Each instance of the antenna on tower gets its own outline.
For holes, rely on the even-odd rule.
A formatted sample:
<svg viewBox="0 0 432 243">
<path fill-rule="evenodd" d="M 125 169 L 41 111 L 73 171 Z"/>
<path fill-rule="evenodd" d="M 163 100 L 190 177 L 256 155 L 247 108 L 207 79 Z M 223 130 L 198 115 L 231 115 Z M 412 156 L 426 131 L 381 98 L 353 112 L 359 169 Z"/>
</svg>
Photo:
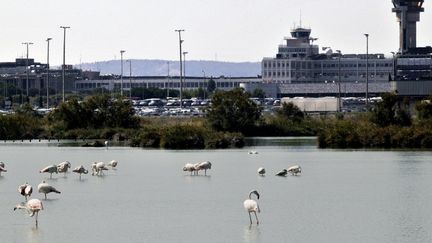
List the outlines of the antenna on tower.
<svg viewBox="0 0 432 243">
<path fill-rule="evenodd" d="M 299 22 L 300 26 L 299 26 L 301 29 L 302 25 L 302 12 L 300 8 L 300 24 Z"/>
</svg>

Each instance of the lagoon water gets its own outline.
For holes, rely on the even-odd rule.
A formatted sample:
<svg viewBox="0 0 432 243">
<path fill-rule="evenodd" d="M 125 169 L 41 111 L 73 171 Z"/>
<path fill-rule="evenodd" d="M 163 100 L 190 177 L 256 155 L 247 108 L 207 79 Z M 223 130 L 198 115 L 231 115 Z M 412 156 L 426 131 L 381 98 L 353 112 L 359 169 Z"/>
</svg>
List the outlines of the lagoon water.
<svg viewBox="0 0 432 243">
<path fill-rule="evenodd" d="M 97 148 L 62 147 L 42 145 L 12 144 L 0 145 L 0 161 L 5 161 L 8 171 L 0 176 L 0 242 L 169 242 L 330 242 L 412 242 L 432 242 L 432 152 L 423 151 L 318 150 L 311 139 L 262 139 L 253 141 L 252 146 L 243 149 L 190 151 L 149 150 L 123 147 Z M 37 186 L 44 178 L 63 193 L 49 194 L 47 200 L 43 202 L 46 209 L 39 214 L 39 229 L 34 228 L 34 219 L 21 212 L 13 211 L 14 205 L 24 200 L 16 188 L 27 180 L 37 192 Z M 113 159 L 119 160 L 118 169 L 106 172 L 105 176 L 84 175 L 81 181 L 76 174 L 56 175 L 50 180 L 49 175 L 37 173 L 44 166 L 66 160 L 71 161 L 73 167 L 82 164 L 88 167 L 94 161 L 109 161 Z M 242 205 L 252 188 L 258 190 L 262 196 L 259 202 L 262 212 L 258 215 L 262 224 L 249 226 L 249 218 Z M 210 160 L 213 165 L 207 176 L 192 176 L 182 171 L 183 164 L 198 161 Z M 299 163 L 303 169 L 303 174 L 297 177 L 291 176 L 284 178 L 273 176 L 278 170 Z M 265 177 L 258 176 L 256 171 L 261 165 L 268 171 Z M 249 155 L 248 150 L 257 150 L 259 154 Z M 42 194 L 34 192 L 32 197 L 43 198 Z"/>
</svg>

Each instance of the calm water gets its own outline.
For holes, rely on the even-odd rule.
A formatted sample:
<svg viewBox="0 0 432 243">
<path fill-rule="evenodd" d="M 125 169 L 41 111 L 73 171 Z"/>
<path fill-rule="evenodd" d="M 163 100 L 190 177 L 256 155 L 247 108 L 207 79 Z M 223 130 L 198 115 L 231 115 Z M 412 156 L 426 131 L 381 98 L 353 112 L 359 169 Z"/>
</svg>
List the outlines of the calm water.
<svg viewBox="0 0 432 243">
<path fill-rule="evenodd" d="M 0 242 L 237 242 L 392 242 L 432 242 L 432 152 L 319 150 L 307 140 L 263 140 L 253 143 L 254 147 L 236 150 L 192 151 L 171 151 L 124 148 L 79 148 L 47 146 L 13 145 L 0 145 L 0 160 L 5 161 L 8 171 L 0 177 Z M 82 163 L 87 167 L 94 161 L 109 161 L 113 159 L 119 160 L 117 171 L 109 171 L 102 177 L 87 175 L 80 181 L 76 174 L 56 175 L 49 182 L 63 193 L 48 196 L 49 200 L 43 202 L 46 209 L 39 215 L 39 229 L 34 229 L 34 219 L 21 212 L 14 212 L 12 207 L 24 199 L 17 191 L 17 186 L 27 181 L 35 188 L 40 182 L 49 176 L 37 172 L 46 165 L 67 160 L 72 161 L 72 168 Z M 242 205 L 251 189 L 257 189 L 262 196 L 259 202 L 262 211 L 259 215 L 261 225 L 249 227 L 249 218 Z M 213 164 L 213 169 L 209 171 L 209 176 L 190 176 L 181 169 L 186 162 L 197 162 L 209 159 Z M 297 163 L 303 167 L 303 175 L 296 177 L 278 178 L 273 175 L 281 169 Z M 267 169 L 267 177 L 258 177 L 255 170 L 262 165 Z M 258 155 L 248 155 L 247 150 L 258 150 Z M 44 198 L 36 192 L 35 197 Z"/>
</svg>

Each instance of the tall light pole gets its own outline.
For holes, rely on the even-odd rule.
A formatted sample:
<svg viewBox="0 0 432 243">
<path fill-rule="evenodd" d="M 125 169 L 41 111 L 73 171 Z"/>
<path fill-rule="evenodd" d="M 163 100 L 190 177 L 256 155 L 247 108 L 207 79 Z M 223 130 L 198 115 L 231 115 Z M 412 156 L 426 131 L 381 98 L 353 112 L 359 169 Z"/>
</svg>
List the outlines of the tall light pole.
<svg viewBox="0 0 432 243">
<path fill-rule="evenodd" d="M 129 82 L 130 86 L 129 99 L 132 100 L 132 94 L 131 96 L 132 92 L 132 60 L 130 59 L 125 62 L 129 62 Z"/>
<path fill-rule="evenodd" d="M 183 70 L 182 65 L 182 46 L 183 40 L 181 38 L 181 32 L 186 31 L 182 29 L 177 29 L 176 32 L 178 32 L 179 36 L 179 47 L 180 65 L 180 108 L 182 108 L 182 95 L 183 87 L 182 74 Z"/>
<path fill-rule="evenodd" d="M 50 40 L 52 40 L 52 38 L 48 38 L 46 39 L 47 43 L 47 68 L 46 66 L 47 70 L 47 76 L 46 81 L 47 101 L 46 106 L 48 110 L 49 108 L 49 56 L 50 44 Z"/>
<path fill-rule="evenodd" d="M 395 57 L 396 53 L 395 52 L 391 52 L 393 59 L 392 58 L 393 64 L 393 81 L 397 80 L 396 79 L 396 61 Z"/>
<path fill-rule="evenodd" d="M 369 100 L 368 102 L 369 96 L 369 92 L 368 88 L 369 84 L 369 34 L 364 34 L 364 35 L 366 38 L 366 110 L 369 110 Z"/>
<path fill-rule="evenodd" d="M 63 57 L 62 74 L 62 101 L 65 102 L 65 61 L 66 43 L 66 30 L 70 28 L 69 26 L 60 26 L 60 28 L 62 28 L 64 32 L 63 47 Z"/>
<path fill-rule="evenodd" d="M 338 53 L 338 112 L 340 112 L 342 111 L 341 94 L 341 58 L 342 54 L 340 50 L 335 51 Z"/>
<path fill-rule="evenodd" d="M 203 99 L 205 100 L 206 94 L 206 90 L 207 90 L 205 85 L 204 85 L 206 82 L 206 74 L 204 70 L 202 70 L 203 76 L 203 97 L 204 95 Z"/>
<path fill-rule="evenodd" d="M 120 51 L 121 57 L 121 72 L 120 79 L 121 83 L 120 84 L 120 91 L 122 99 L 123 97 L 123 55 L 125 51 L 126 50 L 122 50 Z"/>
<path fill-rule="evenodd" d="M 169 88 L 170 80 L 170 62 L 167 62 L 167 83 L 168 81 L 167 88 L 167 99 L 169 96 L 169 90 L 170 86 Z"/>
<path fill-rule="evenodd" d="M 21 44 L 26 45 L 26 95 L 28 98 L 29 94 L 29 45 L 33 45 L 33 43 L 31 42 L 25 42 Z"/>
</svg>

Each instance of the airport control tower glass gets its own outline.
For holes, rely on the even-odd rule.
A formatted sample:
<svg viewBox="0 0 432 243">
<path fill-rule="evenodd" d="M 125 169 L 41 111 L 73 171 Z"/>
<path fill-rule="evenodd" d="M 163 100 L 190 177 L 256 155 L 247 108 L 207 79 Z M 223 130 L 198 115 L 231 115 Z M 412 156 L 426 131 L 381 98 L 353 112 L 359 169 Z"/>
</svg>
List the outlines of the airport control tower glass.
<svg viewBox="0 0 432 243">
<path fill-rule="evenodd" d="M 400 27 L 400 51 L 402 54 L 407 52 L 411 48 L 416 48 L 417 22 L 420 21 L 420 13 L 424 11 L 423 4 L 425 0 L 393 0 L 394 9 L 393 7 L 392 11 L 396 13 L 397 17 Z"/>
</svg>

